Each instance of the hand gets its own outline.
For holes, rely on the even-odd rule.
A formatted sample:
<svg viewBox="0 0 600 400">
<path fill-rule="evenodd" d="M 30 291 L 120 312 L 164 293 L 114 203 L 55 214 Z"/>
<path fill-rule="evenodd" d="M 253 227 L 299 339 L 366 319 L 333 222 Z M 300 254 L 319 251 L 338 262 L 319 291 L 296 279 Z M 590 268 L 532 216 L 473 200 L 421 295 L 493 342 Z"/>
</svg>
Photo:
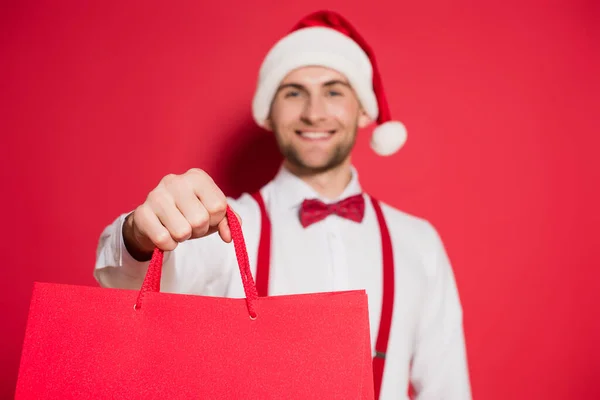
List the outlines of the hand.
<svg viewBox="0 0 600 400">
<path fill-rule="evenodd" d="M 205 172 L 199 169 L 191 169 L 182 175 L 169 174 L 162 179 L 156 188 L 149 193 L 144 203 L 137 207 L 126 219 L 123 229 L 123 234 L 125 245 L 134 258 L 141 260 L 149 260 L 155 247 L 166 251 L 174 250 L 178 244 L 186 240 L 203 237 L 218 231 L 221 239 L 228 243 L 232 240 L 230 231 L 226 216 L 227 204 L 226 197 L 210 176 Z"/>
</svg>

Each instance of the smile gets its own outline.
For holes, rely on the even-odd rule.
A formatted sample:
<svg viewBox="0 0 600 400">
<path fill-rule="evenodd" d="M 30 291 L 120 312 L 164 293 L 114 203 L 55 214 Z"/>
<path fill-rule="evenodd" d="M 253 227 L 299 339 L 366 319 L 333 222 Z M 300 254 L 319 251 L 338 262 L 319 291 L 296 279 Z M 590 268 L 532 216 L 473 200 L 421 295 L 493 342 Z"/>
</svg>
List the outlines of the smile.
<svg viewBox="0 0 600 400">
<path fill-rule="evenodd" d="M 330 138 L 336 131 L 335 130 L 321 131 L 305 131 L 297 130 L 294 132 L 302 138 L 308 140 L 326 140 Z"/>
</svg>

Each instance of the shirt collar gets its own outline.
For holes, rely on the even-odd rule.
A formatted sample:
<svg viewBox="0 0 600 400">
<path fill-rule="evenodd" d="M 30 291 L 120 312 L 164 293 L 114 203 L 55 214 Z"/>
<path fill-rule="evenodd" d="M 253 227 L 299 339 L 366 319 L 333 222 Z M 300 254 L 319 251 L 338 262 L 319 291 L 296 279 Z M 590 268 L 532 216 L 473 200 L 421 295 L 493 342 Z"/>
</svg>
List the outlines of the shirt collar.
<svg viewBox="0 0 600 400">
<path fill-rule="evenodd" d="M 338 198 L 334 199 L 327 199 L 322 196 L 309 185 L 282 165 L 273 180 L 273 193 L 278 197 L 278 203 L 287 208 L 298 208 L 305 199 L 318 199 L 326 203 L 332 203 L 338 201 L 347 197 L 362 193 L 362 188 L 359 182 L 358 172 L 354 166 L 351 166 L 351 180 Z"/>
</svg>

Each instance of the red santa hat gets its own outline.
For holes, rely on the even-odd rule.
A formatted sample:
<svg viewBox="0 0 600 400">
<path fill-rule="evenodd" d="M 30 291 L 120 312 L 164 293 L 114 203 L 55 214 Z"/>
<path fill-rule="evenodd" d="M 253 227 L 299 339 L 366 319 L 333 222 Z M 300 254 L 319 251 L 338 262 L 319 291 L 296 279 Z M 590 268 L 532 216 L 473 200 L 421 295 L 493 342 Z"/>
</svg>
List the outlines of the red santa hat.
<svg viewBox="0 0 600 400">
<path fill-rule="evenodd" d="M 252 105 L 253 117 L 258 125 L 264 126 L 269 114 L 273 98 L 280 83 L 290 71 L 305 66 L 322 66 L 331 68 L 343 74 L 348 80 L 367 114 L 378 126 L 374 129 L 371 141 L 371 147 L 378 155 L 391 155 L 400 149 L 405 143 L 407 136 L 406 128 L 401 122 L 392 120 L 374 54 L 371 48 L 351 24 L 339 14 L 331 11 L 318 11 L 305 17 L 294 26 L 291 32 L 277 42 L 270 50 L 263 61 L 259 73 L 258 83 Z"/>
</svg>

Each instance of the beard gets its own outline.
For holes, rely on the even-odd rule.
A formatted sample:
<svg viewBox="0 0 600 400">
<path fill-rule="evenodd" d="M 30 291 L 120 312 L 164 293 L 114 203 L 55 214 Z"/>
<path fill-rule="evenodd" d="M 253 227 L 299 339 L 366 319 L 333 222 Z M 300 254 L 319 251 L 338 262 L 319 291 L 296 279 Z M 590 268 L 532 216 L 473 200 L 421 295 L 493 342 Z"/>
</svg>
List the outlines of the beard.
<svg viewBox="0 0 600 400">
<path fill-rule="evenodd" d="M 356 142 L 357 132 L 358 126 L 354 126 L 348 140 L 342 142 L 337 144 L 326 160 L 319 165 L 310 165 L 305 162 L 297 148 L 292 143 L 283 143 L 280 139 L 281 135 L 276 132 L 275 136 L 281 153 L 288 163 L 290 163 L 300 174 L 316 174 L 325 172 L 334 169 L 343 163 L 349 156 Z"/>
</svg>

